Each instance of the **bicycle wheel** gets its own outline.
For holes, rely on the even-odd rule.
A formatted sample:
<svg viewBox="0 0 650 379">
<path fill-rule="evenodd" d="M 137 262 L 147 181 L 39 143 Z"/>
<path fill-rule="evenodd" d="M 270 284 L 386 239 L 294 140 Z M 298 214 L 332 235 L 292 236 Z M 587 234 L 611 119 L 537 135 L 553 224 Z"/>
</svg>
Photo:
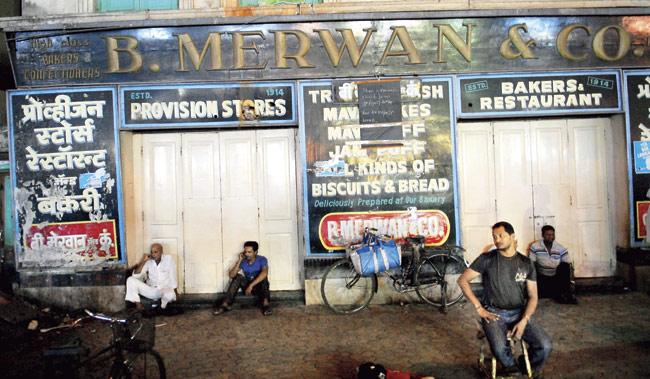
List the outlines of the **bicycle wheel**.
<svg viewBox="0 0 650 379">
<path fill-rule="evenodd" d="M 377 279 L 376 275 L 365 277 L 360 275 L 355 271 L 351 261 L 348 259 L 343 259 L 336 262 L 328 268 L 323 277 L 321 284 L 321 293 L 324 303 L 335 312 L 345 314 L 354 313 L 366 307 L 371 300 L 377 287 Z"/>
<path fill-rule="evenodd" d="M 148 351 L 137 353 L 133 353 L 126 362 L 117 362 L 112 368 L 110 378 L 115 379 L 166 379 L 166 372 L 163 360 L 159 353 L 154 350 L 148 350 Z"/>
<path fill-rule="evenodd" d="M 463 296 L 462 291 L 456 281 L 464 271 L 466 266 L 462 260 L 455 256 L 441 253 L 432 255 L 421 262 L 417 269 L 416 276 L 416 283 L 418 283 L 416 290 L 419 297 L 425 302 L 438 307 L 449 306 L 458 302 Z M 445 304 L 443 304 L 443 287 L 445 287 Z"/>
</svg>

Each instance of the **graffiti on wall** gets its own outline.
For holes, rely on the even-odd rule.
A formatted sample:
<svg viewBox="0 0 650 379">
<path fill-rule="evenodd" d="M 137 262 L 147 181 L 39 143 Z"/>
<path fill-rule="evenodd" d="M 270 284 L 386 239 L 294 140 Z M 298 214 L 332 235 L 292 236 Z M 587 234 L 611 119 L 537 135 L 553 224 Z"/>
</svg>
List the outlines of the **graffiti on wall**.
<svg viewBox="0 0 650 379">
<path fill-rule="evenodd" d="M 117 130 L 115 126 L 115 90 L 106 88 L 72 90 L 60 89 L 37 91 L 14 91 L 10 93 L 10 132 L 15 209 L 17 258 L 23 267 L 36 266 L 72 266 L 100 264 L 108 260 L 118 260 L 121 256 L 120 213 L 119 166 Z"/>
<path fill-rule="evenodd" d="M 365 227 L 376 228 L 380 233 L 392 235 L 399 240 L 410 235 L 424 235 L 428 245 L 439 245 L 456 240 L 456 220 L 450 87 L 451 79 L 431 78 L 372 81 L 333 81 L 301 83 L 304 140 L 303 147 L 306 156 L 305 189 L 305 215 L 309 240 L 308 255 L 340 251 L 349 243 L 359 242 Z"/>
</svg>

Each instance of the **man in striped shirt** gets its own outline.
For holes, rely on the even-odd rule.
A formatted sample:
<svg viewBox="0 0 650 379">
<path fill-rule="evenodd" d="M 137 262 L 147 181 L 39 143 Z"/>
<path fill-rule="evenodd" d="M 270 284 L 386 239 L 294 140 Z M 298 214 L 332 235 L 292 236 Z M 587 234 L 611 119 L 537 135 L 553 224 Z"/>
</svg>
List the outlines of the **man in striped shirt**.
<svg viewBox="0 0 650 379">
<path fill-rule="evenodd" d="M 567 249 L 559 243 L 555 241 L 555 229 L 550 225 L 546 225 L 542 227 L 542 235 L 543 239 L 536 241 L 530 245 L 529 252 L 529 257 L 534 263 L 536 268 L 539 297 L 548 297 L 553 298 L 559 302 L 566 303 L 577 304 L 577 300 L 573 291 L 573 287 L 571 281 L 571 263 Z"/>
</svg>

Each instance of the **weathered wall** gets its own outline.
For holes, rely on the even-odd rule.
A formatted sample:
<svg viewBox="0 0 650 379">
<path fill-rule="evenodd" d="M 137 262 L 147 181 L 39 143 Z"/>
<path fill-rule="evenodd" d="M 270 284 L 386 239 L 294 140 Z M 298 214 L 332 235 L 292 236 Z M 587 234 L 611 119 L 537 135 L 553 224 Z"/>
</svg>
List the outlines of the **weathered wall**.
<svg viewBox="0 0 650 379">
<path fill-rule="evenodd" d="M 601 0 L 579 1 L 543 0 L 524 2 L 517 0 L 488 1 L 480 0 L 467 0 L 427 1 L 409 0 L 405 1 L 343 0 L 325 0 L 320 4 L 311 4 L 309 0 L 305 0 L 302 4 L 296 4 L 254 7 L 238 7 L 238 0 L 179 0 L 179 11 L 130 12 L 140 14 L 136 19 L 150 18 L 171 19 L 199 16 L 203 17 L 236 16 L 287 15 L 328 13 L 369 13 L 368 3 L 372 3 L 372 12 L 417 11 L 431 10 L 435 11 L 456 10 L 515 9 L 589 8 L 616 7 L 641 7 L 650 5 L 648 0 Z M 71 1 L 49 0 L 23 0 L 22 11 L 24 16 L 48 16 L 81 13 L 91 13 L 96 11 L 98 0 L 75 0 Z M 120 14 L 129 14 L 125 13 L 112 13 L 109 19 L 113 21 L 121 19 Z M 217 13 L 211 14 L 206 14 L 206 9 Z M 132 16 L 124 16 L 130 20 Z"/>
<path fill-rule="evenodd" d="M 41 287 L 19 288 L 15 291 L 19 296 L 23 296 L 31 299 L 35 299 L 41 303 L 62 308 L 71 310 L 88 308 L 95 311 L 106 312 L 116 312 L 125 308 L 125 288 L 122 284 L 121 286 L 103 286 L 81 287 Z"/>
<path fill-rule="evenodd" d="M 4 0 L 0 2 L 0 17 L 13 17 L 21 15 L 21 0 Z"/>
<path fill-rule="evenodd" d="M 70 14 L 89 13 L 94 12 L 95 8 L 94 4 L 95 0 L 75 0 L 71 1 L 51 0 L 22 0 L 22 16 L 34 16 L 57 15 Z"/>
</svg>

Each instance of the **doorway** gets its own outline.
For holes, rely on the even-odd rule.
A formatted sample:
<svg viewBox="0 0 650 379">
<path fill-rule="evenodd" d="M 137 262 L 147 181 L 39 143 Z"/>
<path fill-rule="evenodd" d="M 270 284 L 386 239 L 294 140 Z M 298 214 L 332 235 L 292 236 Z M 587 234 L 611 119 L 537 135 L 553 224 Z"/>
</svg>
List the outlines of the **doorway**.
<svg viewBox="0 0 650 379">
<path fill-rule="evenodd" d="M 575 265 L 575 274 L 579 277 L 610 276 L 614 274 L 615 262 L 609 199 L 608 194 L 613 191 L 612 172 L 610 119 L 605 118 L 587 119 L 559 119 L 473 122 L 459 123 L 457 129 L 458 163 L 462 241 L 468 252 L 468 259 L 473 260 L 491 241 L 490 227 L 495 221 L 504 220 L 514 224 L 519 250 L 523 252 L 531 241 L 541 238 L 541 227 L 546 224 L 554 225 L 557 241 L 567 247 Z"/>
<path fill-rule="evenodd" d="M 260 244 L 259 253 L 269 258 L 269 275 L 272 290 L 295 290 L 301 288 L 298 249 L 298 236 L 294 129 L 142 134 L 134 139 L 135 151 L 139 150 L 141 155 L 135 164 L 135 203 L 141 206 L 141 229 L 144 250 L 154 241 L 164 245 L 165 252 L 174 256 L 177 263 L 180 291 L 188 293 L 205 293 L 224 292 L 229 280 L 227 271 L 235 262 L 245 240 L 257 240 Z"/>
</svg>

